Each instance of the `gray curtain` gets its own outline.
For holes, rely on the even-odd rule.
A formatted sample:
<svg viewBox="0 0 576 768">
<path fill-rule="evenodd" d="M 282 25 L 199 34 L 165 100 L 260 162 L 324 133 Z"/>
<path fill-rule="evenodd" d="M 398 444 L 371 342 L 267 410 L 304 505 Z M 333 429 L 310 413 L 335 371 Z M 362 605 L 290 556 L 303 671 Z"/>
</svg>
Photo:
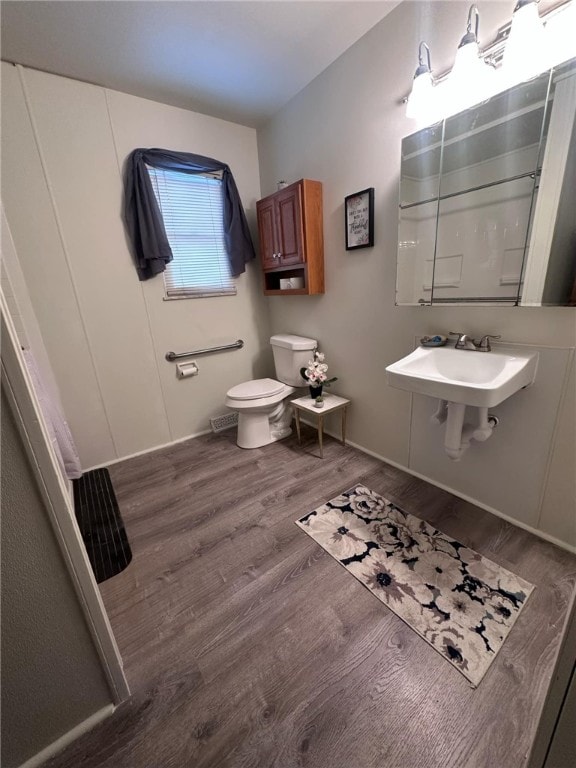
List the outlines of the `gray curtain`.
<svg viewBox="0 0 576 768">
<path fill-rule="evenodd" d="M 225 245 L 230 263 L 232 275 L 236 276 L 245 271 L 245 263 L 255 257 L 255 251 L 243 208 L 233 176 L 228 165 L 214 159 L 198 155 L 155 148 L 147 149 L 139 148 L 130 153 L 126 161 L 124 183 L 124 218 L 139 279 L 146 280 L 163 271 L 173 257 L 160 211 L 146 166 L 192 174 L 217 171 L 222 171 L 224 202 L 223 206 L 224 218 L 223 225 Z"/>
</svg>

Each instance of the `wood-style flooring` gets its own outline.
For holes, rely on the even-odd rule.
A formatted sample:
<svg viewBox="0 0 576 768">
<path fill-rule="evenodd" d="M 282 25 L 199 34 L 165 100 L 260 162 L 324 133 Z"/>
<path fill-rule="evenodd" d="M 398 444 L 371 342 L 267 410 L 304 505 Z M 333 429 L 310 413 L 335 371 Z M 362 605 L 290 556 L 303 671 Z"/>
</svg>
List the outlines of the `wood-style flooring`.
<svg viewBox="0 0 576 768">
<path fill-rule="evenodd" d="M 576 582 L 576 558 L 475 506 L 327 437 L 323 459 L 318 458 L 315 431 L 303 426 L 303 446 L 292 437 L 261 449 L 245 451 L 234 444 L 234 431 L 202 437 L 110 467 L 112 478 L 134 556 L 128 569 L 100 586 L 124 662 L 133 695 L 115 714 L 47 764 L 52 768 L 485 768 L 519 768 L 525 764 L 548 684 L 568 601 Z M 296 519 L 359 481 L 531 582 L 537 587 L 479 688 L 472 689 L 466 679 L 293 523 Z"/>
</svg>

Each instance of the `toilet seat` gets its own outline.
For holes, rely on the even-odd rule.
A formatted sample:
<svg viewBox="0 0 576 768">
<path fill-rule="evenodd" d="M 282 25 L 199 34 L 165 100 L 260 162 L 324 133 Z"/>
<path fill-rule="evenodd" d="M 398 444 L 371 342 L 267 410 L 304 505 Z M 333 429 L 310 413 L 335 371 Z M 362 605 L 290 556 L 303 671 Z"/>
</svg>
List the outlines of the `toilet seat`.
<svg viewBox="0 0 576 768">
<path fill-rule="evenodd" d="M 281 393 L 286 389 L 286 385 L 281 382 L 268 378 L 244 382 L 233 387 L 227 392 L 227 397 L 235 400 L 244 401 L 272 397 Z"/>
</svg>

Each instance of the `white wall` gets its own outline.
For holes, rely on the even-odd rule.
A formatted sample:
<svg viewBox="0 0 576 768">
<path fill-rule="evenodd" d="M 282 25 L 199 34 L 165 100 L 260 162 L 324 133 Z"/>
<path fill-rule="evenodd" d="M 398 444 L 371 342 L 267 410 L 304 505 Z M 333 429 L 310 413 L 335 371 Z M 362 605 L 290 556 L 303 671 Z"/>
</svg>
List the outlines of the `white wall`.
<svg viewBox="0 0 576 768">
<path fill-rule="evenodd" d="M 128 250 L 121 218 L 122 187 L 121 168 L 126 157 L 135 147 L 162 147 L 215 157 L 230 164 L 251 225 L 255 220 L 255 202 L 260 196 L 255 130 L 84 83 L 2 63 L 2 199 L 22 271 L 84 469 L 209 429 L 208 418 L 226 411 L 222 403 L 227 389 L 236 383 L 268 372 L 268 308 L 261 294 L 259 269 L 253 262 L 237 280 L 238 296 L 164 302 L 162 277 L 139 283 Z M 200 376 L 177 381 L 174 364 L 163 359 L 168 350 L 185 351 L 233 342 L 240 337 L 246 342 L 243 350 L 198 358 Z"/>
<path fill-rule="evenodd" d="M 273 192 L 277 178 L 292 181 L 304 176 L 324 182 L 326 295 L 317 297 L 270 297 L 272 332 L 287 331 L 318 337 L 332 373 L 340 377 L 336 391 L 351 397 L 350 440 L 402 466 L 411 467 L 411 396 L 386 386 L 385 366 L 407 354 L 414 346 L 414 338 L 426 333 L 461 331 L 477 335 L 486 333 L 501 334 L 506 341 L 570 349 L 576 342 L 575 312 L 570 308 L 394 307 L 398 221 L 398 189 L 401 138 L 416 130 L 399 101 L 408 92 L 417 62 L 418 41 L 425 39 L 430 46 L 435 71 L 450 66 L 466 20 L 468 4 L 461 2 L 404 2 L 301 92 L 258 133 L 262 194 Z M 569 544 L 576 545 L 573 424 L 574 390 L 567 383 L 568 365 L 573 366 L 573 356 L 565 352 L 561 386 L 547 428 L 549 436 L 539 488 L 542 497 L 535 515 L 507 502 L 505 494 L 498 511 Z M 349 252 L 344 249 L 344 196 L 371 186 L 375 187 L 375 248 Z M 499 25 L 510 19 L 511 3 L 480 2 L 481 42 L 488 42 Z M 489 506 L 492 501 L 473 485 L 474 461 L 450 465 L 449 485 Z M 503 458 L 496 453 L 486 466 L 486 484 L 503 487 L 511 482 Z M 511 448 L 528 459 L 539 434 L 534 430 L 529 441 L 513 434 Z M 519 417 L 530 423 L 531 413 L 527 407 Z M 435 482 L 445 481 L 438 476 L 428 475 Z M 497 431 L 490 441 L 498 441 Z"/>
</svg>

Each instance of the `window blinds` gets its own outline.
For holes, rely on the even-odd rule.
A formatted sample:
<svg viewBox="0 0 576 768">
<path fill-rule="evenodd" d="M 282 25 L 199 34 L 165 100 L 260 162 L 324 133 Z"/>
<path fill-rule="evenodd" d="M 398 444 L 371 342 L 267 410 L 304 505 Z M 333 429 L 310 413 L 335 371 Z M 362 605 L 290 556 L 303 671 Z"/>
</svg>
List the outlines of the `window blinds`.
<svg viewBox="0 0 576 768">
<path fill-rule="evenodd" d="M 174 258 L 166 267 L 164 278 L 167 298 L 202 297 L 236 294 L 236 290 L 230 270 L 229 260 L 225 249 L 223 229 L 223 199 L 221 174 L 192 174 L 153 168 L 146 165 L 162 215 L 166 232 Z"/>
</svg>

